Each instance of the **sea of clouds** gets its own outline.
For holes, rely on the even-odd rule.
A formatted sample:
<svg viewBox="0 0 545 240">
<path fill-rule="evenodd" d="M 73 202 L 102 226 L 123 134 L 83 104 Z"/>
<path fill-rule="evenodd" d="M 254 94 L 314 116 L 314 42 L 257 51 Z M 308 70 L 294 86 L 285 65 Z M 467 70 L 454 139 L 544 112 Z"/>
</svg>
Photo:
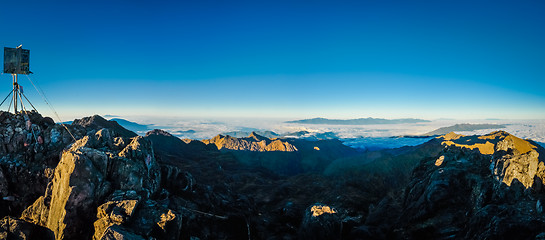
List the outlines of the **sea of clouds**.
<svg viewBox="0 0 545 240">
<path fill-rule="evenodd" d="M 545 142 L 545 120 L 461 120 L 443 119 L 420 123 L 406 124 L 355 125 L 325 125 L 305 124 L 285 123 L 286 119 L 236 119 L 232 118 L 218 119 L 204 119 L 154 118 L 128 118 L 128 120 L 148 125 L 150 129 L 162 129 L 180 138 L 196 139 L 198 140 L 211 138 L 217 135 L 232 132 L 273 131 L 281 135 L 304 131 L 310 133 L 299 137 L 312 139 L 312 137 L 324 133 L 331 133 L 327 136 L 334 135 L 346 145 L 357 148 L 366 149 L 395 148 L 405 146 L 412 146 L 424 143 L 431 138 L 402 137 L 421 135 L 439 128 L 464 123 L 479 124 L 483 123 L 494 124 L 503 124 L 505 128 L 488 129 L 472 131 L 460 131 L 455 133 L 467 135 L 482 135 L 498 130 L 503 130 L 521 138 L 534 140 L 543 146 Z"/>
</svg>

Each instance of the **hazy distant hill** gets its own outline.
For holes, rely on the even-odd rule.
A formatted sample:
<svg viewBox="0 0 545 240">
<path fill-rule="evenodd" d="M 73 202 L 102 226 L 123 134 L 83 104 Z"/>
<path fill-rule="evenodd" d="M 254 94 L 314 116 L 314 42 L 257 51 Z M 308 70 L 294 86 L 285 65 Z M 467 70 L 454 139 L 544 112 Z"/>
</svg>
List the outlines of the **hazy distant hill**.
<svg viewBox="0 0 545 240">
<path fill-rule="evenodd" d="M 150 128 L 146 125 L 139 124 L 135 122 L 134 122 L 119 118 L 113 118 L 109 120 L 112 121 L 114 121 L 118 123 L 120 125 L 129 130 L 136 132 L 143 132 L 150 130 Z"/>
<path fill-rule="evenodd" d="M 505 125 L 495 124 L 469 124 L 465 123 L 463 124 L 457 124 L 452 126 L 444 127 L 435 130 L 424 134 L 422 135 L 426 136 L 443 135 L 451 132 L 460 131 L 470 131 L 486 129 L 498 129 L 507 127 Z"/>
<path fill-rule="evenodd" d="M 383 124 L 395 124 L 408 123 L 431 122 L 428 120 L 410 118 L 396 119 L 392 119 L 374 118 L 368 117 L 370 118 L 346 119 L 347 120 L 341 119 L 337 119 L 317 118 L 298 120 L 290 121 L 286 121 L 286 123 L 314 124 L 342 125 L 360 125 Z"/>
</svg>

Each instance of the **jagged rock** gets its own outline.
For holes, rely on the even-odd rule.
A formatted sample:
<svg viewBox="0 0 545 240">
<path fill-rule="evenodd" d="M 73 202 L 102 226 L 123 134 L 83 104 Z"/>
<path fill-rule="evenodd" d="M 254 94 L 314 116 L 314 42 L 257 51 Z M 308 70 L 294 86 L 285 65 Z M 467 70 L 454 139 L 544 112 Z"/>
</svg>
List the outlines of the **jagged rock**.
<svg viewBox="0 0 545 240">
<path fill-rule="evenodd" d="M 181 214 L 176 213 L 164 206 L 152 200 L 147 200 L 141 204 L 139 209 L 131 220 L 130 228 L 140 235 L 145 236 L 150 236 L 161 239 L 175 240 L 179 238 L 182 222 Z"/>
<path fill-rule="evenodd" d="M 27 222 L 23 220 L 17 219 L 7 216 L 0 220 L 0 239 L 21 240 L 51 240 L 56 239 L 52 231 L 46 228 Z"/>
<path fill-rule="evenodd" d="M 150 142 L 139 136 L 132 139 L 131 143 L 126 146 L 118 155 L 120 157 L 113 158 L 111 163 L 112 169 L 115 173 L 110 176 L 114 177 L 115 175 L 114 184 L 118 189 L 125 190 L 131 189 L 136 190 L 144 189 L 149 191 L 149 194 L 153 194 L 157 192 L 160 186 L 161 179 L 160 168 L 155 159 L 152 147 Z"/>
<path fill-rule="evenodd" d="M 157 239 L 170 239 L 174 240 L 179 239 L 182 221 L 181 215 L 177 214 L 172 210 L 161 204 L 149 199 L 143 200 L 141 196 L 134 191 L 128 191 L 124 192 L 118 190 L 110 196 L 111 200 L 98 207 L 97 216 L 98 220 L 94 221 L 94 234 L 93 239 L 119 239 L 120 237 L 131 239 L 131 237 L 149 237 Z"/>
<path fill-rule="evenodd" d="M 54 168 L 57 164 L 59 160 L 59 154 L 66 145 L 73 141 L 70 135 L 63 126 L 55 125 L 50 118 L 44 118 L 38 113 L 34 111 L 22 111 L 17 114 L 0 111 L 0 170 L 3 176 L 0 176 L 0 189 L 2 197 L 8 197 L 14 201 L 4 201 L 0 203 L 0 214 L 16 216 L 20 214 L 26 207 L 34 202 L 39 195 L 43 194 L 47 184 L 51 179 L 51 175 L 47 173 L 47 169 Z M 77 137 L 77 130 L 71 129 Z"/>
<path fill-rule="evenodd" d="M 98 220 L 95 221 L 94 226 L 95 233 L 94 234 L 93 239 L 102 239 L 112 225 L 121 225 L 134 214 L 136 208 L 140 200 L 134 199 L 135 200 L 130 200 L 110 201 L 105 203 L 98 207 L 97 212 L 97 216 Z"/>
</svg>

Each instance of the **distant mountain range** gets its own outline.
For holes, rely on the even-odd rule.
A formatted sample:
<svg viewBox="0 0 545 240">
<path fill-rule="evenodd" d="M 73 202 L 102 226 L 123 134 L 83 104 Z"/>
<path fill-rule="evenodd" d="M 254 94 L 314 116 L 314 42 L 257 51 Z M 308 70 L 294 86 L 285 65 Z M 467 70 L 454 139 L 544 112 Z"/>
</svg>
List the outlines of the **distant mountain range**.
<svg viewBox="0 0 545 240">
<path fill-rule="evenodd" d="M 427 133 L 423 134 L 423 136 L 427 136 L 442 135 L 452 132 L 459 131 L 472 131 L 486 129 L 499 129 L 507 127 L 505 125 L 495 124 L 471 124 L 465 123 L 463 124 L 457 124 L 452 126 L 444 127 L 435 130 Z"/>
<path fill-rule="evenodd" d="M 410 118 L 396 119 L 392 119 L 374 118 L 368 117 L 370 118 L 346 119 L 336 119 L 318 118 L 306 119 L 300 120 L 286 121 L 286 123 L 311 124 L 317 124 L 338 125 L 361 125 L 384 124 L 395 124 L 410 123 L 431 122 L 428 120 Z"/>
</svg>

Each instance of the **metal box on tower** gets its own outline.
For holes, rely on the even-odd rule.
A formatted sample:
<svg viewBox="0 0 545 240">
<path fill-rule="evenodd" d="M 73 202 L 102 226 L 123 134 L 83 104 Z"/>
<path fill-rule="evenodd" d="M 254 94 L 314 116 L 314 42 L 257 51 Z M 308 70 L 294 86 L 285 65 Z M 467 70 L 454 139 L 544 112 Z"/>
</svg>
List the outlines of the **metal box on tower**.
<svg viewBox="0 0 545 240">
<path fill-rule="evenodd" d="M 4 47 L 4 68 L 3 72 L 11 74 L 24 74 L 26 75 L 31 73 L 29 69 L 29 63 L 30 51 L 27 49 L 23 49 L 20 47 L 14 48 Z"/>
</svg>

